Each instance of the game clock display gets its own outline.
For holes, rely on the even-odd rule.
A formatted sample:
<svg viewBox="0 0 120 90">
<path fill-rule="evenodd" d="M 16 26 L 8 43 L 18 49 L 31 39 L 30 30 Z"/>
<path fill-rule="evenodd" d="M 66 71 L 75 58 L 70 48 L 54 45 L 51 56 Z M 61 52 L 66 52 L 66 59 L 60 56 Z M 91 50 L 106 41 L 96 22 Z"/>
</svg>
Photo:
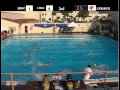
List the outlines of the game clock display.
<svg viewBox="0 0 120 90">
<path fill-rule="evenodd" d="M 75 5 L 75 11 L 77 11 L 88 10 L 88 5 Z"/>
</svg>

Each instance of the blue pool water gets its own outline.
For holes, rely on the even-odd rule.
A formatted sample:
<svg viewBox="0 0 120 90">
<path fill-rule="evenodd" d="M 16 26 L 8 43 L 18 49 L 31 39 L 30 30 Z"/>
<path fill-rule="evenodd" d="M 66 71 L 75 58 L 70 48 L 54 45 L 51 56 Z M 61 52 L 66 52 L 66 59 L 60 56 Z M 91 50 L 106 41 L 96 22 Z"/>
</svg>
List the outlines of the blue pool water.
<svg viewBox="0 0 120 90">
<path fill-rule="evenodd" d="M 23 72 L 28 73 L 49 72 L 82 72 L 83 68 L 87 67 L 88 64 L 96 64 L 103 67 L 101 70 L 118 70 L 118 42 L 103 36 L 95 35 L 96 36 L 88 35 L 40 35 L 35 35 L 33 36 L 15 36 L 11 37 L 7 40 L 2 42 L 1 47 L 1 64 L 2 72 L 14 72 L 19 73 Z M 43 75 L 36 75 L 32 76 L 26 76 L 15 76 L 14 79 L 17 80 L 41 80 L 42 76 Z M 41 67 L 38 65 L 47 63 L 49 61 L 52 65 L 48 67 Z M 4 76 L 4 75 L 0 78 L 4 81 L 7 80 L 11 80 L 9 76 Z M 73 79 L 81 79 L 84 78 L 80 75 L 73 75 Z M 102 78 L 105 76 L 103 75 L 99 75 L 95 76 L 90 77 L 92 78 Z M 25 53 L 29 53 L 30 51 L 33 55 L 29 57 L 28 56 L 24 56 Z M 113 74 L 108 75 L 108 77 L 114 77 L 119 76 L 115 73 Z M 38 47 L 41 51 L 35 51 Z M 91 53 L 95 55 L 90 55 Z M 65 76 L 63 76 L 64 80 Z"/>
</svg>

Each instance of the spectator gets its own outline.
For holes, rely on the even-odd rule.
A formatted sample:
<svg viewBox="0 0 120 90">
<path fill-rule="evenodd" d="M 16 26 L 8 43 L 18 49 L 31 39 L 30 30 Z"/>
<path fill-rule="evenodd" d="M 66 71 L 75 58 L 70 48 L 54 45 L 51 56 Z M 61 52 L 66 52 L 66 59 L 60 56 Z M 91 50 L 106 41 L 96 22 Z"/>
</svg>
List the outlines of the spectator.
<svg viewBox="0 0 120 90">
<path fill-rule="evenodd" d="M 90 76 L 93 75 L 92 72 L 91 65 L 88 65 L 88 67 L 84 69 L 84 72 L 86 72 L 84 76 L 85 81 L 86 80 L 89 80 Z M 87 74 L 87 72 L 88 72 L 88 73 Z"/>
</svg>

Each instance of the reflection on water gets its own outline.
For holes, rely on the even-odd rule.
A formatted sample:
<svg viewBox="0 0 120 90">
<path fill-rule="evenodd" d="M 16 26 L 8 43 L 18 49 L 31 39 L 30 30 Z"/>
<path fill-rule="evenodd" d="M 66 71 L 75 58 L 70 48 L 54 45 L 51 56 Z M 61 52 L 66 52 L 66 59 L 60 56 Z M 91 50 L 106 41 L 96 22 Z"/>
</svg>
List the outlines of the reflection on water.
<svg viewBox="0 0 120 90">
<path fill-rule="evenodd" d="M 97 56 L 102 55 L 100 53 L 96 53 L 90 52 L 86 55 L 84 56 Z"/>
<path fill-rule="evenodd" d="M 23 49 L 17 48 L 13 50 L 17 51 L 21 51 Z"/>
<path fill-rule="evenodd" d="M 22 46 L 35 46 L 35 47 L 40 45 L 42 43 L 40 42 L 35 42 L 31 44 L 25 44 Z"/>
</svg>

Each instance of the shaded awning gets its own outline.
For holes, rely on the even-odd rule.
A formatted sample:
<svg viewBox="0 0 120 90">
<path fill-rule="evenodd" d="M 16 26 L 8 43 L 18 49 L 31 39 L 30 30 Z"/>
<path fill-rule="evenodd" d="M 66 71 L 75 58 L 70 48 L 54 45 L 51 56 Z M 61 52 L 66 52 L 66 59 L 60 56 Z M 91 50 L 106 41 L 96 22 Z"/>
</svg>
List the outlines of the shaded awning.
<svg viewBox="0 0 120 90">
<path fill-rule="evenodd" d="M 34 24 L 34 26 L 47 28 L 55 26 L 55 24 Z"/>
<path fill-rule="evenodd" d="M 57 24 L 55 25 L 61 28 L 68 28 L 68 25 L 67 27 L 68 24 Z"/>
</svg>

